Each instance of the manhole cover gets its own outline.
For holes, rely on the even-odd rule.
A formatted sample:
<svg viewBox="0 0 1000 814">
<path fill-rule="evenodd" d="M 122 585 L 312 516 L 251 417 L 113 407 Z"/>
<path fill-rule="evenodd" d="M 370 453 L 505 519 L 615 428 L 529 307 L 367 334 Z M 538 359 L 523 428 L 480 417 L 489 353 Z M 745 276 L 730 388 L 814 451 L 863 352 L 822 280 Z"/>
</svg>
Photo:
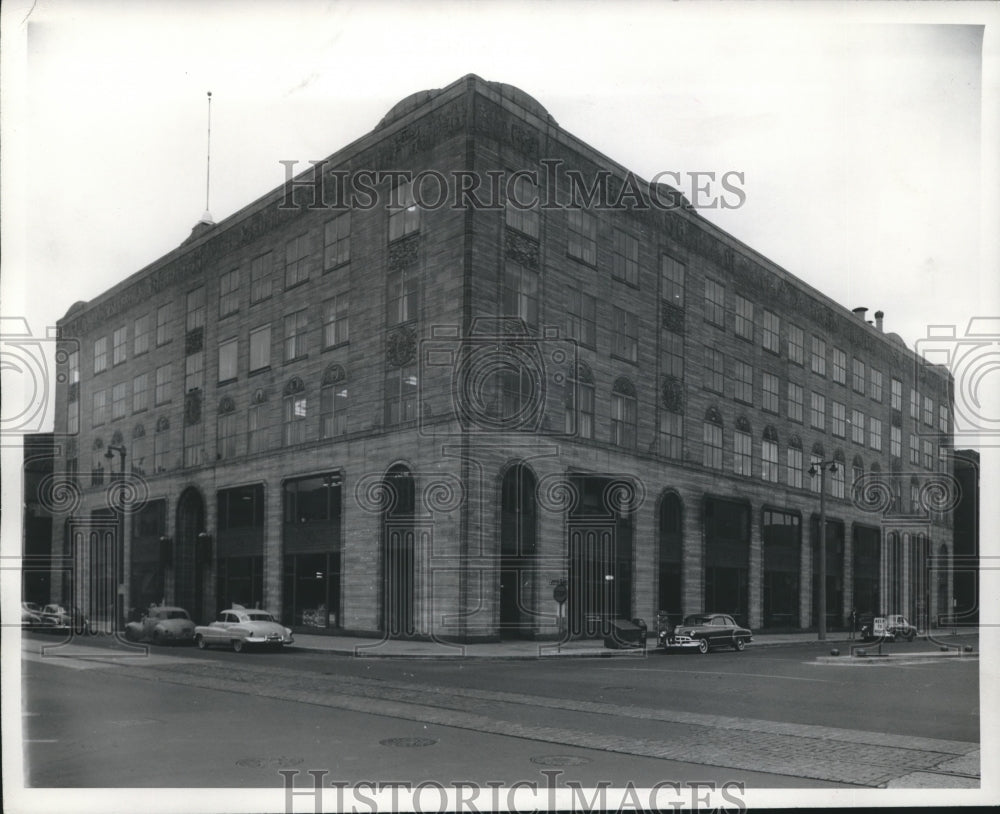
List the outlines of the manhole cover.
<svg viewBox="0 0 1000 814">
<path fill-rule="evenodd" d="M 433 745 L 437 743 L 436 739 L 421 737 L 397 737 L 380 740 L 379 743 L 384 746 L 403 747 L 424 747 Z"/>
<path fill-rule="evenodd" d="M 256 758 L 253 757 L 243 758 L 236 761 L 236 766 L 243 768 L 285 768 L 299 765 L 303 763 L 303 759 L 283 756 L 276 757 Z"/>
<path fill-rule="evenodd" d="M 536 764 L 548 766 L 575 766 L 584 765 L 590 762 L 590 759 L 582 757 L 561 755 L 550 755 L 546 756 L 535 756 L 530 758 L 530 761 Z"/>
</svg>

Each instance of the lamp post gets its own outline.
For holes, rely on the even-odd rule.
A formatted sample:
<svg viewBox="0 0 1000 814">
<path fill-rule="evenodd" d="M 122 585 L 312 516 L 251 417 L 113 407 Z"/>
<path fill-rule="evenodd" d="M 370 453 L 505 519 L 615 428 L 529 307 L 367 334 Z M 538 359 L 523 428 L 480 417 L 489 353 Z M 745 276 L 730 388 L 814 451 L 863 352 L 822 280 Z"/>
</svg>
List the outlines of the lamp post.
<svg viewBox="0 0 1000 814">
<path fill-rule="evenodd" d="M 837 471 L 837 463 L 831 460 L 815 462 L 808 471 L 810 477 L 820 476 L 820 483 L 819 558 L 820 562 L 819 585 L 819 599 L 818 640 L 826 640 L 826 529 L 825 484 L 827 471 L 833 473 Z"/>
<path fill-rule="evenodd" d="M 125 543 L 125 519 L 124 490 L 122 496 L 123 505 L 121 506 L 117 525 L 118 529 L 118 539 L 116 543 L 116 562 L 115 566 L 116 588 L 116 612 L 115 629 L 123 632 L 125 621 L 125 565 L 124 561 Z M 109 462 L 109 478 L 114 475 L 111 471 L 111 463 L 115 453 L 119 454 L 121 467 L 120 478 L 124 483 L 126 476 L 126 451 L 125 445 L 109 444 L 105 453 L 105 457 Z"/>
</svg>

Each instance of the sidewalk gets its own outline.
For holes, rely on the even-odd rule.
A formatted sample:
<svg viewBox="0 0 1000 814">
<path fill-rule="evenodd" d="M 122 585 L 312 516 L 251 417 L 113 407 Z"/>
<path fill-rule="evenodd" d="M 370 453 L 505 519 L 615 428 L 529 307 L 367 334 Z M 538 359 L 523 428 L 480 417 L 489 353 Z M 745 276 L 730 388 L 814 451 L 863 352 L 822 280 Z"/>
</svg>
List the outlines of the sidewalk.
<svg viewBox="0 0 1000 814">
<path fill-rule="evenodd" d="M 382 658 L 435 659 L 473 658 L 478 659 L 600 658 L 642 658 L 642 649 L 607 649 L 600 639 L 576 640 L 565 643 L 512 640 L 490 643 L 464 645 L 437 641 L 420 641 L 393 639 L 382 640 L 349 636 L 333 636 L 296 633 L 292 648 L 304 650 L 322 651 L 337 655 Z M 847 632 L 828 633 L 825 642 L 819 642 L 815 632 L 780 634 L 755 634 L 748 648 L 814 643 L 823 647 L 838 648 L 846 655 L 846 648 L 852 644 L 878 647 L 876 643 L 864 643 L 858 638 L 850 639 Z M 954 636 L 949 628 L 934 633 L 933 641 L 927 643 L 937 650 L 941 645 L 953 643 L 961 647 L 966 637 L 978 633 L 976 629 L 960 629 Z M 655 639 L 651 637 L 646 641 L 650 652 L 656 649 Z"/>
</svg>

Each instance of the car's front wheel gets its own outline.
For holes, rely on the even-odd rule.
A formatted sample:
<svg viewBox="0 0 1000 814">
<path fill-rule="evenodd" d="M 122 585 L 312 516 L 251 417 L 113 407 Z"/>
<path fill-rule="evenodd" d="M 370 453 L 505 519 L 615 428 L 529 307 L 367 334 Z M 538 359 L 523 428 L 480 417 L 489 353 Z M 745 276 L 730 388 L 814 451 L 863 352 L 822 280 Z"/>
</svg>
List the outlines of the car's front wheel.
<svg viewBox="0 0 1000 814">
<path fill-rule="evenodd" d="M 742 652 L 745 648 L 746 645 L 745 640 L 737 636 L 734 641 L 734 649 L 739 652 Z"/>
<path fill-rule="evenodd" d="M 707 654 L 709 651 L 709 643 L 707 639 L 703 638 L 698 640 L 698 647 L 699 653 L 703 654 Z"/>
<path fill-rule="evenodd" d="M 242 639 L 233 639 L 232 642 L 232 647 L 233 651 L 237 653 L 241 653 L 244 649 L 245 644 Z"/>
</svg>

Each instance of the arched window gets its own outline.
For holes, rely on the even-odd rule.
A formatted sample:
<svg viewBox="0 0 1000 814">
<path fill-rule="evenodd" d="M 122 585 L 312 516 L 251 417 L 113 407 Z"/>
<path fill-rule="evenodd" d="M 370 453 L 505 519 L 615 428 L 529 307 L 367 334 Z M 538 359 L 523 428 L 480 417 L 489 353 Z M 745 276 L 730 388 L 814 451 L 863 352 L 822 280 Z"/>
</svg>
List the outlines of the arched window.
<svg viewBox="0 0 1000 814">
<path fill-rule="evenodd" d="M 749 422 L 744 416 L 737 418 L 734 436 L 734 473 L 748 477 L 752 476 L 752 447 L 751 428 Z"/>
<path fill-rule="evenodd" d="M 709 468 L 722 469 L 723 463 L 722 450 L 723 452 L 724 431 L 723 422 L 721 416 L 715 407 L 710 407 L 706 412 L 703 424 L 703 465 Z"/>
<path fill-rule="evenodd" d="M 346 372 L 342 366 L 335 364 L 330 364 L 324 372 L 321 385 L 320 402 L 320 439 L 327 439 L 347 434 L 348 390 Z"/>
<path fill-rule="evenodd" d="M 843 451 L 837 450 L 834 455 L 835 469 L 830 474 L 830 489 L 833 497 L 841 499 L 845 499 L 845 470 L 846 466 Z"/>
<path fill-rule="evenodd" d="M 634 449 L 636 442 L 637 406 L 635 389 L 631 382 L 624 376 L 616 380 L 612 393 L 611 404 L 611 443 L 627 449 Z"/>
<path fill-rule="evenodd" d="M 104 480 L 104 444 L 102 438 L 96 438 L 93 443 L 92 448 L 91 486 L 99 486 L 103 484 Z"/>
<path fill-rule="evenodd" d="M 284 397 L 283 424 L 283 444 L 288 446 L 304 442 L 308 407 L 304 384 L 300 378 L 294 376 L 286 385 L 283 392 Z"/>
<path fill-rule="evenodd" d="M 816 476 L 810 476 L 810 482 L 809 487 L 812 492 L 819 494 L 821 486 L 821 477 L 819 473 L 819 465 L 824 456 L 824 449 L 822 444 L 818 442 L 813 445 L 810 457 L 810 464 L 809 469 L 817 472 Z"/>
<path fill-rule="evenodd" d="M 761 474 L 763 480 L 774 483 L 778 483 L 778 437 L 776 431 L 772 426 L 767 426 L 764 431 L 761 450 L 761 461 L 762 465 Z"/>
<path fill-rule="evenodd" d="M 238 430 L 235 403 L 231 397 L 225 396 L 220 401 L 217 413 L 217 459 L 226 459 L 235 457 L 237 453 Z"/>
<path fill-rule="evenodd" d="M 594 377 L 588 365 L 583 362 L 579 362 L 575 372 L 575 378 L 572 373 L 567 381 L 565 427 L 567 435 L 590 439 L 594 438 L 594 408 L 595 398 Z"/>
<path fill-rule="evenodd" d="M 247 416 L 247 454 L 255 454 L 267 449 L 266 423 L 266 415 L 267 393 L 262 389 L 257 389 L 253 394 Z"/>
<path fill-rule="evenodd" d="M 153 469 L 155 473 L 159 473 L 167 471 L 168 465 L 168 458 L 170 450 L 170 422 L 166 417 L 162 417 L 157 420 L 156 431 L 154 437 L 154 464 Z"/>
<path fill-rule="evenodd" d="M 799 488 L 803 488 L 803 452 L 800 438 L 796 435 L 791 435 L 787 451 L 786 464 L 787 483 L 790 487 Z"/>
</svg>

